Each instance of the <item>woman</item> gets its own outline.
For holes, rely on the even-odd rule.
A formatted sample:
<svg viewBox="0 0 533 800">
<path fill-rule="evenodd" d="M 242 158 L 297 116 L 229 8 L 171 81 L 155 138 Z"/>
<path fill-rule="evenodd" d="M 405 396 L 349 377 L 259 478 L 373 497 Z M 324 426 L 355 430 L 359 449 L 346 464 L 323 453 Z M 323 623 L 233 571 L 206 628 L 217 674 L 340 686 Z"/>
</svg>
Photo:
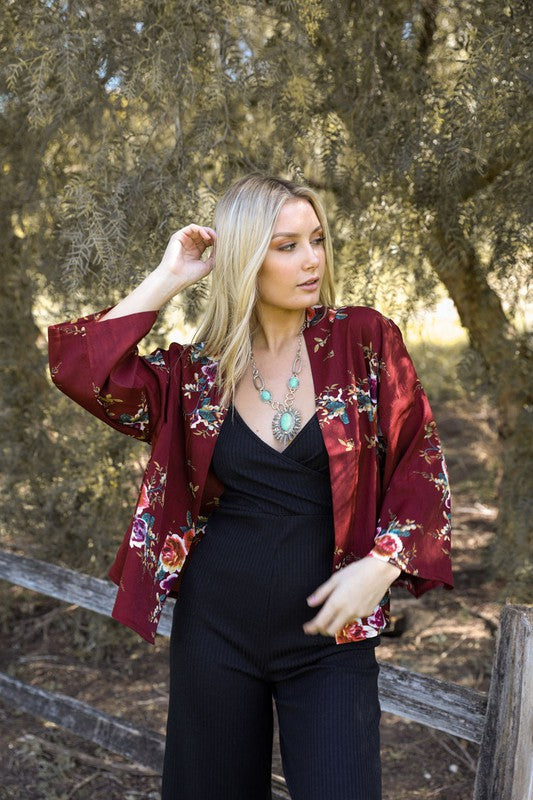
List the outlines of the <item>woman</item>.
<svg viewBox="0 0 533 800">
<path fill-rule="evenodd" d="M 262 800 L 270 797 L 273 697 L 277 705 L 284 772 L 292 800 L 376 800 L 381 797 L 376 647 L 388 617 L 390 584 L 404 585 L 416 596 L 435 586 L 453 587 L 450 565 L 450 504 L 445 465 L 431 411 L 397 327 L 375 310 L 363 307 L 333 308 L 333 260 L 326 217 L 319 199 L 312 189 L 274 178 L 250 175 L 235 183 L 218 202 L 213 228 L 192 224 L 173 234 L 160 264 L 133 292 L 112 308 L 49 328 L 51 374 L 58 387 L 106 423 L 153 445 L 135 512 L 109 575 L 119 586 L 113 616 L 152 642 L 165 597 L 177 596 L 170 647 L 170 693 L 162 800 Z M 211 272 L 211 294 L 196 343 L 138 356 L 136 344 L 151 328 L 163 303 Z"/>
</svg>

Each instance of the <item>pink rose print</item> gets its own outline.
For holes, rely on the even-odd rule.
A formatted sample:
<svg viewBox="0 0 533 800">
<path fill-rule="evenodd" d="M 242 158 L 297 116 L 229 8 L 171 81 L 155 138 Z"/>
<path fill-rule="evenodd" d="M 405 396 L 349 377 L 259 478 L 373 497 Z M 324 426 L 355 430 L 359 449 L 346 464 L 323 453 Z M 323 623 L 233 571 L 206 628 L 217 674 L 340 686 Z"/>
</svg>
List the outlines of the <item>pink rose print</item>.
<svg viewBox="0 0 533 800">
<path fill-rule="evenodd" d="M 376 555 L 388 558 L 398 553 L 404 548 L 401 539 L 395 534 L 389 533 L 385 533 L 376 538 L 373 550 Z"/>
<path fill-rule="evenodd" d="M 160 557 L 161 563 L 168 572 L 175 572 L 181 569 L 185 560 L 188 550 L 183 538 L 177 534 L 170 534 L 165 540 Z"/>
<path fill-rule="evenodd" d="M 360 621 L 352 621 L 343 627 L 335 636 L 337 643 L 345 643 L 354 640 L 365 639 L 366 638 L 365 630 Z"/>
</svg>

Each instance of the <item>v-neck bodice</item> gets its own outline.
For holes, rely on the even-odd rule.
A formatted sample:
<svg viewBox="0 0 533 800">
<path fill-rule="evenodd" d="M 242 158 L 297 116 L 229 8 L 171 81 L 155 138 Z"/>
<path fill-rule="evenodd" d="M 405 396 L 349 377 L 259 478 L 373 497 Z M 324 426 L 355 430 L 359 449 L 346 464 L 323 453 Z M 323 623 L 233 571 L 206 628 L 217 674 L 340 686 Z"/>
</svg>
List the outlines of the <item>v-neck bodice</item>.
<svg viewBox="0 0 533 800">
<path fill-rule="evenodd" d="M 255 433 L 245 421 L 234 406 L 230 405 L 228 413 L 234 412 L 235 417 L 253 437 L 256 437 L 266 448 L 271 449 L 282 455 L 287 455 L 296 460 L 302 461 L 302 454 L 304 463 L 309 455 L 309 448 L 304 446 L 304 451 L 298 446 L 301 442 L 300 437 L 303 437 L 305 443 L 306 429 L 310 426 L 316 425 L 320 432 L 320 427 L 315 413 L 305 424 L 293 440 L 281 451 L 275 449 Z M 326 448 L 317 448 L 323 455 Z M 317 466 L 324 466 L 321 460 Z"/>
<path fill-rule="evenodd" d="M 331 493 L 328 456 L 316 414 L 307 422 L 297 435 L 282 452 L 277 451 L 254 433 L 234 408 L 230 407 L 222 424 L 215 447 L 212 464 L 215 473 L 224 486 L 224 491 L 220 499 L 220 509 L 226 511 L 230 510 L 276 514 L 322 514 L 331 512 Z"/>
</svg>

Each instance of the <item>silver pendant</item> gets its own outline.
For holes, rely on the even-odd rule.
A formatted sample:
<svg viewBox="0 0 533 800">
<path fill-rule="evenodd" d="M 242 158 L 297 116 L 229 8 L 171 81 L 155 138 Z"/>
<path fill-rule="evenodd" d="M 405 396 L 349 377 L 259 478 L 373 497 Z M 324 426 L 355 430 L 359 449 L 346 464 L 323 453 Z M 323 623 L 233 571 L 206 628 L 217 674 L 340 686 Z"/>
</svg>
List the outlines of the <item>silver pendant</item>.
<svg viewBox="0 0 533 800">
<path fill-rule="evenodd" d="M 277 411 L 272 422 L 272 430 L 275 439 L 285 445 L 289 443 L 299 433 L 301 426 L 301 419 L 300 412 L 296 409 L 289 408 L 285 407 Z"/>
</svg>

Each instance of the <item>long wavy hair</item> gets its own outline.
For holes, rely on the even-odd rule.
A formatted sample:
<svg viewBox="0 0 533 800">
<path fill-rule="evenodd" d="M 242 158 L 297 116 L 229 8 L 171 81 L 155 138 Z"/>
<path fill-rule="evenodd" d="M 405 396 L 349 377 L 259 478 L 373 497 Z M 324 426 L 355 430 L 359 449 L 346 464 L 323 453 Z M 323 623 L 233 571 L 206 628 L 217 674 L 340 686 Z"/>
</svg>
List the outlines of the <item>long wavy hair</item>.
<svg viewBox="0 0 533 800">
<path fill-rule="evenodd" d="M 333 273 L 333 254 L 325 210 L 317 194 L 309 187 L 274 177 L 251 174 L 236 181 L 222 196 L 216 206 L 213 225 L 217 234 L 214 266 L 210 275 L 211 285 L 203 321 L 194 335 L 194 342 L 204 342 L 202 353 L 218 361 L 216 383 L 221 393 L 221 403 L 227 406 L 232 399 L 237 385 L 250 363 L 252 336 L 257 326 L 255 311 L 257 299 L 257 277 L 268 250 L 276 221 L 283 204 L 291 198 L 304 198 L 312 204 L 325 235 L 325 271 L 319 299 L 321 305 L 333 306 L 335 301 Z"/>
</svg>

